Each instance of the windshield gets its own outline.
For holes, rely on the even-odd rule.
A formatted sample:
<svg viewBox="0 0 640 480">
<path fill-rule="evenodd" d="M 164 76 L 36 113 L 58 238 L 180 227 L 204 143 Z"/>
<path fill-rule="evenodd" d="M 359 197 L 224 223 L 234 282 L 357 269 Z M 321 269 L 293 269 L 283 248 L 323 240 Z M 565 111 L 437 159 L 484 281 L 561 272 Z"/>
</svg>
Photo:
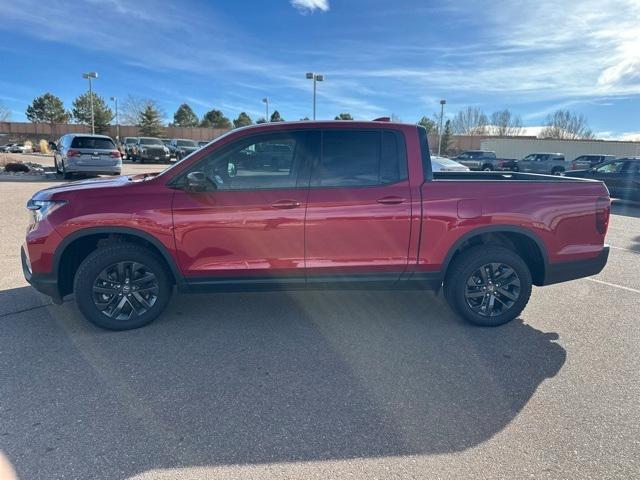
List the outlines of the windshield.
<svg viewBox="0 0 640 480">
<path fill-rule="evenodd" d="M 160 146 L 164 145 L 160 139 L 152 138 L 141 138 L 140 140 L 140 144 L 145 145 L 160 145 Z"/>
<path fill-rule="evenodd" d="M 125 144 L 132 144 L 137 142 L 137 138 L 126 138 L 125 140 Z"/>
<path fill-rule="evenodd" d="M 197 147 L 197 143 L 195 141 L 189 140 L 179 140 L 175 143 L 179 146 Z"/>
</svg>

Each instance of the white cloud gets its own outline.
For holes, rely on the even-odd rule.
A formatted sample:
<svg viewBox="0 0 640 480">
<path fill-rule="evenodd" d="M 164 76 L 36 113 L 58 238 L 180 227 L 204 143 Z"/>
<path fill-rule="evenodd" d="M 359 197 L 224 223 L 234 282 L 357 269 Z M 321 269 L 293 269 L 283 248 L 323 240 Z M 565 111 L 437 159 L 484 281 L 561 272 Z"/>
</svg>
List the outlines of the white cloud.
<svg viewBox="0 0 640 480">
<path fill-rule="evenodd" d="M 303 14 L 315 12 L 313 11 L 318 10 L 325 12 L 329 10 L 329 4 L 328 0 L 290 0 L 291 5 L 297 9 Z"/>
</svg>

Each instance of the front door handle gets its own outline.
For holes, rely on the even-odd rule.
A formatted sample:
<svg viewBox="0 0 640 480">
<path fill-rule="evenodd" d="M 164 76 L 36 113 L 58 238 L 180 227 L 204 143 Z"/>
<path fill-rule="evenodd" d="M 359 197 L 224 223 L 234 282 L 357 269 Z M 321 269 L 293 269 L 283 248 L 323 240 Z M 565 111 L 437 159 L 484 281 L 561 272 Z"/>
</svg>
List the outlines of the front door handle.
<svg viewBox="0 0 640 480">
<path fill-rule="evenodd" d="M 401 197 L 395 196 L 388 196 L 377 199 L 377 203 L 388 205 L 392 205 L 404 203 L 406 199 Z"/>
<path fill-rule="evenodd" d="M 282 209 L 291 209 L 299 207 L 301 203 L 295 200 L 281 200 L 274 202 L 272 205 L 273 208 Z"/>
</svg>

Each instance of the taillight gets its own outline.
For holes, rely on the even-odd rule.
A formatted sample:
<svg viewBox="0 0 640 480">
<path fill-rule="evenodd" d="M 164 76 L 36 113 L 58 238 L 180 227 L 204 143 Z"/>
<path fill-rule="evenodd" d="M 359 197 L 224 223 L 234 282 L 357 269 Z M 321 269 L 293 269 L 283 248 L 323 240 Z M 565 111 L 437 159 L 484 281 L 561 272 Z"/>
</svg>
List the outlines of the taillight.
<svg viewBox="0 0 640 480">
<path fill-rule="evenodd" d="M 110 153 L 111 157 L 117 158 L 121 158 L 121 154 L 120 152 L 116 150 L 117 151 L 113 151 Z"/>
<path fill-rule="evenodd" d="M 67 153 L 67 157 L 79 156 L 80 154 L 80 152 L 79 151 L 70 149 Z"/>
<path fill-rule="evenodd" d="M 608 229 L 609 222 L 610 216 L 610 199 L 607 197 L 599 197 L 596 201 L 596 228 L 598 232 L 602 234 L 606 234 Z"/>
</svg>

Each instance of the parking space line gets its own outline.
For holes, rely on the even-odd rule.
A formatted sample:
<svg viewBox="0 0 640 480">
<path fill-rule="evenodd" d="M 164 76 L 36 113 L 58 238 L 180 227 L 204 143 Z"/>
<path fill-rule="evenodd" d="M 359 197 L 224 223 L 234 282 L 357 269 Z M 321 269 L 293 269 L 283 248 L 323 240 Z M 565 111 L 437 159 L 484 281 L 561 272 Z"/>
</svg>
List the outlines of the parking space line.
<svg viewBox="0 0 640 480">
<path fill-rule="evenodd" d="M 614 246 L 610 245 L 610 248 L 614 249 L 619 250 L 625 251 L 633 253 L 640 254 L 640 251 L 635 250 L 627 248 Z"/>
<path fill-rule="evenodd" d="M 596 283 L 597 283 L 609 286 L 640 294 L 640 290 L 639 290 L 632 288 L 623 286 L 608 282 L 592 278 L 591 279 L 590 277 L 585 279 Z"/>
</svg>

